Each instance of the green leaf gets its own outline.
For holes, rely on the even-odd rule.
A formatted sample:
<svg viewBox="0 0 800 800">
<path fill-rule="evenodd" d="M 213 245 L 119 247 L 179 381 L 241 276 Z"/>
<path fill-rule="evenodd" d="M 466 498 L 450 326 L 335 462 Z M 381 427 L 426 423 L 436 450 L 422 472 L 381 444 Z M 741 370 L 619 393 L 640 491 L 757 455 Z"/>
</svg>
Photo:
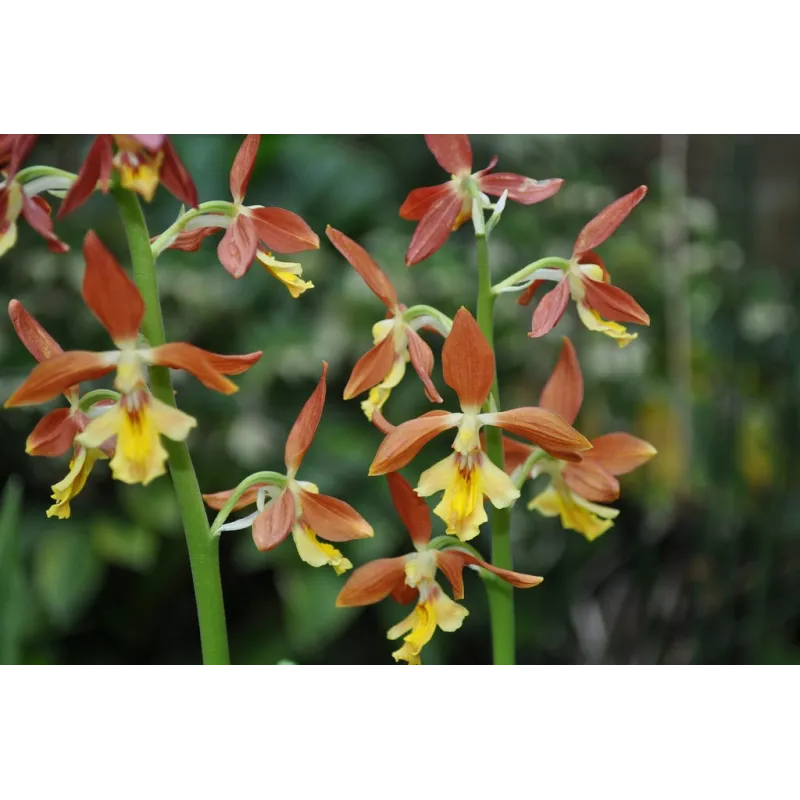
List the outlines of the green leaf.
<svg viewBox="0 0 800 800">
<path fill-rule="evenodd" d="M 22 494 L 21 484 L 17 476 L 12 476 L 5 485 L 0 503 L 0 664 L 16 664 L 20 659 L 22 626 L 24 621 L 24 579 L 22 572 L 18 535 Z"/>
<path fill-rule="evenodd" d="M 56 625 L 66 628 L 84 611 L 99 589 L 102 581 L 104 566 L 94 551 L 91 538 L 85 531 L 75 527 L 67 527 L 65 520 L 51 525 L 51 530 L 40 543 L 35 553 L 34 566 L 34 584 L 43 606 L 49 617 Z"/>
<path fill-rule="evenodd" d="M 153 532 L 140 527 L 108 518 L 104 518 L 93 522 L 91 529 L 92 540 L 95 551 L 104 561 L 143 573 L 147 572 L 154 563 L 159 548 L 159 540 Z"/>
</svg>

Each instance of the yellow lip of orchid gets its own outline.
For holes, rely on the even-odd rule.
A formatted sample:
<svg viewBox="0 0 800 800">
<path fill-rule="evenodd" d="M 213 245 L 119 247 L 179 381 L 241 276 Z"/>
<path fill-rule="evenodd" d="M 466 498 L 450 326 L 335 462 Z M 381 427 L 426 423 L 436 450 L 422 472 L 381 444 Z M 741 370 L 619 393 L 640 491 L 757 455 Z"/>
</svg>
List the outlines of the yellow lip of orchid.
<svg viewBox="0 0 800 800">
<path fill-rule="evenodd" d="M 286 286 L 292 297 L 296 299 L 306 291 L 314 287 L 313 282 L 302 280 L 302 264 L 295 262 L 284 262 L 274 258 L 271 253 L 258 250 L 256 256 L 258 260 L 266 270 Z"/>
<path fill-rule="evenodd" d="M 563 528 L 578 531 L 589 540 L 593 541 L 612 527 L 619 511 L 613 508 L 589 501 L 573 492 L 561 482 L 557 480 L 528 503 L 528 510 L 536 510 L 544 516 L 552 517 L 559 516 Z"/>
<path fill-rule="evenodd" d="M 103 453 L 96 449 L 87 449 L 78 445 L 69 464 L 69 470 L 64 479 L 52 486 L 52 499 L 56 501 L 46 512 L 47 517 L 55 517 L 61 519 L 69 519 L 71 512 L 70 503 L 84 488 L 96 460 L 100 457 L 105 457 Z"/>
</svg>

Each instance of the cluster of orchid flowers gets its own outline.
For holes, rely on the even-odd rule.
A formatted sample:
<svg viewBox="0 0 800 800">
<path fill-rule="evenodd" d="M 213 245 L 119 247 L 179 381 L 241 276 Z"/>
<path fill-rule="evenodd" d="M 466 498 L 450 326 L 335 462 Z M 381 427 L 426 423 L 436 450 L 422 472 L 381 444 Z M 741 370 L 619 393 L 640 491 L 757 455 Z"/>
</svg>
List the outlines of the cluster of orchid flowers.
<svg viewBox="0 0 800 800">
<path fill-rule="evenodd" d="M 367 394 L 361 405 L 366 417 L 385 435 L 369 468 L 370 476 L 386 475 L 393 504 L 416 549 L 409 555 L 375 560 L 354 570 L 337 597 L 340 607 L 377 603 L 388 596 L 415 609 L 388 632 L 388 639 L 404 639 L 394 658 L 419 665 L 421 651 L 437 629 L 456 631 L 465 619 L 463 568 L 468 566 L 521 589 L 538 585 L 542 578 L 492 566 L 470 545 L 487 521 L 485 499 L 497 509 L 514 506 L 526 481 L 546 476 L 548 482 L 527 506 L 592 540 L 610 528 L 618 511 L 606 504 L 620 496 L 618 477 L 645 463 L 656 451 L 646 442 L 623 432 L 587 439 L 573 427 L 583 401 L 583 379 L 575 349 L 568 338 L 537 405 L 498 411 L 494 395 L 495 353 L 471 313 L 462 306 L 452 319 L 431 305 L 402 305 L 392 282 L 360 244 L 329 226 L 326 236 L 388 310 L 373 327 L 374 346 L 357 361 L 343 393 L 346 400 Z M 30 455 L 56 457 L 72 452 L 67 476 L 54 486 L 48 516 L 67 518 L 96 461 L 108 459 L 114 479 L 143 486 L 166 472 L 168 453 L 160 438 L 183 441 L 197 424 L 193 417 L 153 396 L 148 385 L 148 366 L 186 370 L 208 388 L 228 395 L 238 389 L 228 376 L 244 373 L 262 354 L 220 355 L 181 341 L 151 347 L 140 331 L 146 308 L 137 286 L 92 230 L 84 240 L 83 299 L 112 339 L 115 349 L 104 352 L 64 351 L 17 299 L 9 303 L 9 316 L 21 341 L 39 364 L 5 403 L 6 407 L 41 404 L 63 393 L 69 405 L 46 413 L 28 437 L 26 448 Z M 243 204 L 261 137 L 247 135 L 229 172 L 232 201 L 199 202 L 192 179 L 165 135 L 97 135 L 77 176 L 52 168 L 22 167 L 37 138 L 31 135 L 1 135 L 0 140 L 0 256 L 14 245 L 20 215 L 59 253 L 69 249 L 56 235 L 44 192 L 61 198 L 59 218 L 83 204 L 92 192 L 118 186 L 150 200 L 160 182 L 187 207 L 169 229 L 150 241 L 154 258 L 167 248 L 194 251 L 206 237 L 225 230 L 217 249 L 220 264 L 235 278 L 241 278 L 257 260 L 296 297 L 314 285 L 303 279 L 301 264 L 277 261 L 272 251 L 289 254 L 319 248 L 319 238 L 299 216 L 285 209 Z M 273 550 L 291 534 L 300 559 L 314 567 L 329 565 L 340 575 L 354 566 L 335 545 L 375 535 L 372 526 L 350 505 L 296 476 L 320 422 L 325 402 L 327 363 L 291 431 L 285 444 L 285 472 L 255 472 L 232 490 L 202 495 L 208 507 L 218 511 L 211 534 L 249 528 L 259 551 Z M 649 317 L 629 294 L 611 284 L 609 272 L 596 251 L 647 193 L 641 186 L 601 211 L 578 235 L 570 259 L 551 257 L 534 262 L 493 287 L 494 295 L 517 291 L 526 305 L 545 282 L 556 283 L 535 308 L 529 337 L 541 337 L 555 327 L 572 297 L 583 325 L 626 345 L 636 338 L 622 323 L 649 324 Z M 426 142 L 436 160 L 452 177 L 444 184 L 412 190 L 399 211 L 402 218 L 418 222 L 405 257 L 408 267 L 436 252 L 459 226 L 472 219 L 477 236 L 485 236 L 497 223 L 508 199 L 528 206 L 556 195 L 564 181 L 492 172 L 497 160 L 476 173 L 467 135 L 427 135 Z M 445 402 L 431 379 L 435 354 L 420 332 L 442 336 L 442 376 L 459 401 L 458 411 L 435 409 L 394 426 L 383 410 L 410 363 L 431 403 Z M 455 431 L 451 455 L 422 471 L 414 487 L 398 472 L 412 462 L 428 442 L 447 430 Z M 487 455 L 482 428 L 503 430 L 504 470 Z M 444 535 L 432 539 L 432 517 L 424 498 L 442 494 L 433 511 L 445 524 Z M 81 392 L 80 385 L 113 373 L 113 388 Z M 435 578 L 441 570 L 452 588 L 452 600 Z M 253 513 L 229 522 L 230 513 L 253 506 Z"/>
</svg>

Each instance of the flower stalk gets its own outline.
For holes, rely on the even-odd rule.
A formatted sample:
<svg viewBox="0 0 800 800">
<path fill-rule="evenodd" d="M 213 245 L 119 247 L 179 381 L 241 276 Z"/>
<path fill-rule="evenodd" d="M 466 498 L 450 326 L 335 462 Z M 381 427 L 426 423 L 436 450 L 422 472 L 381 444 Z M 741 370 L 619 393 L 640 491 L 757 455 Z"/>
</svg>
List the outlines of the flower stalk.
<svg viewBox="0 0 800 800">
<path fill-rule="evenodd" d="M 219 567 L 218 538 L 211 536 L 207 517 L 189 450 L 184 442 L 165 439 L 164 443 L 169 459 L 169 466 L 186 538 L 194 587 L 204 664 L 230 664 L 222 588 Z M 136 193 L 115 187 L 112 191 L 124 226 L 129 246 L 135 282 L 144 300 L 146 309 L 141 329 L 151 347 L 165 344 L 165 332 L 158 291 L 154 257 L 150 244 L 146 222 Z M 152 393 L 161 402 L 176 408 L 169 368 L 152 365 L 149 369 Z"/>
<path fill-rule="evenodd" d="M 493 659 L 495 664 L 511 665 L 515 664 L 515 621 L 513 587 L 501 581 L 494 581 L 485 583 L 489 603 L 492 637 Z M 476 234 L 478 278 L 477 322 L 489 345 L 494 349 L 493 333 L 495 296 L 492 291 L 491 276 L 487 236 Z M 510 508 L 493 508 L 491 512 L 491 562 L 496 567 L 511 570 L 513 565 L 510 531 Z M 493 427 L 486 427 L 486 453 L 497 467 L 504 470 L 504 455 L 501 430 Z M 484 408 L 486 412 L 499 410 L 500 404 L 498 380 L 496 370 L 491 392 Z"/>
</svg>

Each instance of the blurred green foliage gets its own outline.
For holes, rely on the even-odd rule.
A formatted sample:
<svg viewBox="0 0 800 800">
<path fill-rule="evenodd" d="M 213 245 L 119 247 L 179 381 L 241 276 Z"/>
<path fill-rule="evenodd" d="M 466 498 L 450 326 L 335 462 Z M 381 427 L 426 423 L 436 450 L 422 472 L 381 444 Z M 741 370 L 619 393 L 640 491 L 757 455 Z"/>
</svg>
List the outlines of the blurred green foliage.
<svg viewBox="0 0 800 800">
<path fill-rule="evenodd" d="M 498 153 L 502 170 L 567 180 L 557 197 L 528 209 L 510 203 L 490 247 L 496 279 L 544 255 L 568 255 L 580 227 L 609 201 L 644 182 L 651 193 L 601 251 L 616 283 L 634 294 L 654 321 L 627 350 L 581 329 L 571 308 L 557 329 L 542 341 L 527 339 L 531 311 L 504 296 L 497 305 L 497 345 L 503 402 L 507 407 L 535 403 L 566 333 L 576 344 L 588 387 L 578 426 L 588 436 L 623 429 L 653 441 L 660 455 L 638 473 L 624 477 L 618 524 L 593 544 L 518 506 L 512 519 L 516 567 L 547 577 L 541 587 L 517 594 L 519 662 L 798 662 L 800 630 L 800 514 L 797 398 L 800 394 L 797 328 L 798 282 L 793 264 L 800 234 L 800 141 L 793 137 L 690 137 L 686 164 L 671 161 L 668 137 L 473 136 L 477 168 Z M 391 509 L 385 482 L 365 475 L 381 436 L 363 419 L 358 402 L 340 399 L 352 364 L 371 344 L 370 329 L 384 309 L 323 236 L 328 223 L 361 242 L 394 280 L 403 303 L 433 303 L 451 316 L 462 303 L 474 307 L 475 262 L 468 225 L 431 259 L 407 271 L 402 258 L 414 227 L 396 214 L 408 190 L 445 179 L 419 136 L 264 136 L 247 201 L 299 212 L 321 236 L 321 250 L 297 257 L 315 288 L 297 300 L 257 265 L 239 282 L 230 278 L 215 258 L 216 236 L 196 254 L 166 252 L 157 263 L 169 338 L 224 352 L 265 351 L 259 364 L 237 380 L 242 390 L 232 397 L 217 396 L 183 373 L 175 376 L 179 405 L 200 420 L 189 442 L 204 492 L 230 488 L 252 470 L 281 469 L 284 438 L 326 361 L 330 363 L 328 404 L 300 476 L 357 507 L 375 526 L 375 539 L 341 547 L 354 563 L 407 551 L 410 543 Z M 184 663 L 199 662 L 199 645 L 187 556 L 168 477 L 142 488 L 112 482 L 106 464 L 98 464 L 69 521 L 46 520 L 50 485 L 65 475 L 68 461 L 26 457 L 23 441 L 45 409 L 25 408 L 1 413 L 3 499 L 0 517 L 0 661 Z M 222 536 L 222 565 L 233 660 L 248 663 L 388 663 L 393 648 L 384 631 L 407 612 L 390 600 L 368 609 L 336 609 L 333 601 L 344 579 L 302 564 L 289 542 L 269 554 L 258 554 L 246 530 Z M 107 335 L 80 300 L 82 235 L 91 226 L 128 266 L 123 233 L 111 199 L 98 194 L 56 228 L 73 249 L 68 255 L 53 256 L 22 222 L 18 244 L 0 263 L 3 301 L 18 297 L 66 349 L 106 349 Z M 489 663 L 490 649 L 486 601 L 478 577 L 467 575 L 468 617 L 459 633 L 437 634 L 425 653 L 427 663 Z M 227 174 L 241 137 L 174 137 L 203 199 L 228 199 Z M 9 396 L 33 364 L 8 322 L 0 326 L 1 394 Z M 29 161 L 75 170 L 89 146 L 84 137 L 44 137 Z M 419 382 L 409 376 L 388 401 L 385 415 L 396 423 L 429 409 Z M 154 235 L 174 221 L 178 204 L 162 189 L 146 212 Z M 411 480 L 447 451 L 444 436 L 403 471 Z M 488 555 L 488 533 L 473 542 Z M 677 323 L 689 316 L 688 336 Z"/>
</svg>

